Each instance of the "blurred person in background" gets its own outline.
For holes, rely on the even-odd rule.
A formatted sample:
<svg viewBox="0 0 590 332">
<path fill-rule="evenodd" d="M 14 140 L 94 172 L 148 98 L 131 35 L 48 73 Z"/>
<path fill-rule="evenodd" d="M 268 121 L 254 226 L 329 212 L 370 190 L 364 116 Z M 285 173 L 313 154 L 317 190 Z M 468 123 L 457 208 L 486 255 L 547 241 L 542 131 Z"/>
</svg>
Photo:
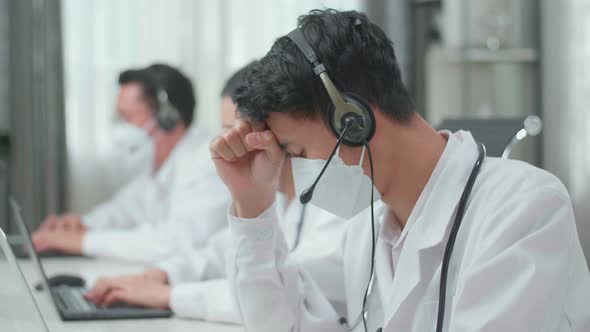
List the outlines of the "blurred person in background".
<svg viewBox="0 0 590 332">
<path fill-rule="evenodd" d="M 189 78 L 175 68 L 164 64 L 154 64 L 145 68 L 128 70 L 121 73 L 118 80 L 120 86 L 117 101 L 117 114 L 126 125 L 128 145 L 137 148 L 147 145 L 153 149 L 151 167 L 147 167 L 108 200 L 84 215 L 73 213 L 48 216 L 32 237 L 37 251 L 51 250 L 71 254 L 82 254 L 90 256 L 109 257 L 151 262 L 158 261 L 184 250 L 200 246 L 215 232 L 225 225 L 225 210 L 229 197 L 227 192 L 217 175 L 208 154 L 208 143 L 210 135 L 204 128 L 193 123 L 196 100 L 192 84 Z"/>
<path fill-rule="evenodd" d="M 206 247 L 194 251 L 189 254 L 179 255 L 157 264 L 155 268 L 150 269 L 141 274 L 99 279 L 93 289 L 88 292 L 87 298 L 99 305 L 109 305 L 119 302 L 158 308 L 171 308 L 177 317 L 223 322 L 240 323 L 240 314 L 231 297 L 231 286 L 226 278 L 226 252 L 229 246 L 230 236 L 229 229 L 224 229 L 212 237 Z M 327 296 L 331 304 L 343 314 L 345 310 L 343 276 L 343 266 L 341 254 L 341 241 L 347 226 L 347 222 L 332 214 L 311 206 L 304 207 L 295 196 L 295 189 L 289 160 L 286 160 L 281 171 L 281 177 L 277 194 L 277 212 L 281 217 L 280 221 L 294 263 L 304 266 L 311 276 Z M 232 75 L 222 90 L 221 115 L 224 129 L 233 128 L 235 120 L 236 107 L 231 98 L 231 94 L 239 84 L 245 71 L 254 64 L 250 64 Z"/>
</svg>

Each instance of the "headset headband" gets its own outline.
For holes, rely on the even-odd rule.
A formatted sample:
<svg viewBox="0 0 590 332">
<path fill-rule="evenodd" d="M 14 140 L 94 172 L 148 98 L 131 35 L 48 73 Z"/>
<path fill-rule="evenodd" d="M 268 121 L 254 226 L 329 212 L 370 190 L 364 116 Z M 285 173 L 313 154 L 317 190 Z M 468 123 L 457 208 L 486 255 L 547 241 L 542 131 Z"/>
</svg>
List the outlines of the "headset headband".
<svg viewBox="0 0 590 332">
<path fill-rule="evenodd" d="M 327 72 L 326 68 L 320 61 L 316 53 L 303 32 L 299 27 L 287 34 L 288 38 L 293 42 L 312 65 L 314 73 L 319 77 L 327 92 L 332 104 L 330 123 L 331 128 L 338 137 L 343 130 L 347 123 L 355 123 L 348 131 L 344 140 L 345 145 L 358 146 L 363 145 L 363 141 L 369 141 L 373 136 L 375 129 L 375 123 L 374 116 L 370 108 L 365 101 L 358 97 L 348 94 L 342 94 L 332 81 Z"/>
<path fill-rule="evenodd" d="M 289 33 L 287 36 L 289 38 L 295 43 L 303 54 L 313 66 L 313 70 L 317 76 L 326 71 L 325 67 L 319 60 L 315 52 L 305 36 L 301 29 L 297 28 Z"/>
</svg>

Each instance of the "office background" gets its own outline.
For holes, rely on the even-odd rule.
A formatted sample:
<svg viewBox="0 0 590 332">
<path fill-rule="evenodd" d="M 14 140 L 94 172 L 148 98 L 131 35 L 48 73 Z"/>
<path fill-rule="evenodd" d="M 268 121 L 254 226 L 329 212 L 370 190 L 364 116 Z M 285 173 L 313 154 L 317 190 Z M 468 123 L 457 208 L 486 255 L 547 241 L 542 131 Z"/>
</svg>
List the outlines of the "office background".
<svg viewBox="0 0 590 332">
<path fill-rule="evenodd" d="M 405 80 L 416 100 L 418 110 L 435 126 L 444 118 L 469 116 L 487 118 L 537 114 L 545 121 L 541 137 L 529 139 L 518 147 L 515 156 L 553 172 L 566 184 L 573 201 L 580 235 L 587 257 L 590 253 L 590 114 L 587 110 L 590 101 L 590 2 L 582 0 L 286 0 L 127 0 L 0 0 L 0 175 L 0 226 L 6 226 L 9 218 L 5 197 L 11 192 L 22 202 L 26 220 L 35 225 L 48 213 L 70 210 L 84 212 L 107 197 L 133 174 L 133 167 L 126 168 L 114 162 L 118 155 L 110 135 L 115 112 L 116 78 L 121 70 L 157 62 L 165 62 L 178 66 L 194 79 L 198 96 L 197 122 L 215 130 L 219 125 L 219 92 L 224 81 L 234 70 L 265 53 L 276 38 L 292 29 L 298 16 L 314 8 L 354 9 L 364 11 L 387 32 L 394 42 Z"/>
</svg>

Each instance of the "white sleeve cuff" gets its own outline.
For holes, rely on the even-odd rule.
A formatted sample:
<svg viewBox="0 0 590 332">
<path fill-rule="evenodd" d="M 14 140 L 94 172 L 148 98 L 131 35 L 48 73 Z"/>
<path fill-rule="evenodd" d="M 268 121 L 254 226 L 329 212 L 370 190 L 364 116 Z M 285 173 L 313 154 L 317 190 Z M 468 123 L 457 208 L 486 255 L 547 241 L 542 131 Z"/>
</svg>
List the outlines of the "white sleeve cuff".
<svg viewBox="0 0 590 332">
<path fill-rule="evenodd" d="M 82 254 L 88 256 L 94 256 L 98 255 L 102 252 L 102 248 L 104 244 L 104 240 L 97 232 L 91 231 L 86 231 L 83 237 L 82 244 Z"/>
<path fill-rule="evenodd" d="M 155 264 L 155 267 L 161 269 L 166 273 L 169 285 L 176 285 L 186 280 L 188 275 L 189 276 L 192 274 L 190 265 L 184 256 L 179 255 L 163 261 L 161 261 Z"/>
<path fill-rule="evenodd" d="M 181 284 L 173 287 L 171 291 L 170 306 L 175 315 L 182 318 L 199 319 L 210 321 L 229 323 L 239 323 L 240 320 L 231 297 L 230 286 L 226 279 L 216 279 L 203 282 Z"/>
<path fill-rule="evenodd" d="M 97 209 L 94 209 L 94 210 L 82 216 L 81 217 L 81 223 L 87 227 L 90 228 L 95 228 L 99 226 L 100 224 L 101 214 L 100 216 L 100 211 L 97 211 Z"/>
<path fill-rule="evenodd" d="M 271 205 L 256 218 L 242 218 L 235 216 L 235 212 L 233 204 L 228 207 L 228 217 L 230 229 L 234 237 L 238 239 L 253 240 L 257 242 L 264 241 L 270 241 L 273 239 L 278 227 L 278 217 L 276 209 L 276 202 Z"/>
<path fill-rule="evenodd" d="M 174 240 L 164 236 L 156 231 L 148 229 L 125 231 L 121 230 L 115 231 L 87 231 L 84 236 L 82 243 L 82 254 L 89 256 L 105 257 L 131 260 L 140 262 L 153 263 L 170 257 L 174 250 Z M 158 244 L 156 247 L 154 243 Z"/>
</svg>

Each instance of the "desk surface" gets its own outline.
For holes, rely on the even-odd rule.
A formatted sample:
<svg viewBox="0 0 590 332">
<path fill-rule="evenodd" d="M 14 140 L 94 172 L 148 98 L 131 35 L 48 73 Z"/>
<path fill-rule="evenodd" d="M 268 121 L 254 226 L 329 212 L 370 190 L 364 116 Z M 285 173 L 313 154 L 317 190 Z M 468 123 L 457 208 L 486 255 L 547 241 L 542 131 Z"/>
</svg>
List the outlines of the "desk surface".
<svg viewBox="0 0 590 332">
<path fill-rule="evenodd" d="M 76 322 L 62 322 L 47 292 L 34 291 L 35 297 L 42 313 L 48 323 L 51 332 L 108 332 L 130 332 L 135 331 L 182 332 L 186 331 L 195 332 L 234 332 L 243 331 L 242 326 L 210 323 L 196 320 L 184 320 L 173 317 L 165 319 L 144 319 Z M 139 272 L 143 270 L 145 266 L 140 264 L 118 261 L 98 260 L 79 258 L 52 258 L 42 260 L 46 271 L 49 276 L 59 273 L 77 274 L 89 279 L 92 279 L 103 273 L 116 274 Z M 41 280 L 40 271 L 28 260 L 18 260 L 29 285 L 34 285 Z"/>
</svg>

